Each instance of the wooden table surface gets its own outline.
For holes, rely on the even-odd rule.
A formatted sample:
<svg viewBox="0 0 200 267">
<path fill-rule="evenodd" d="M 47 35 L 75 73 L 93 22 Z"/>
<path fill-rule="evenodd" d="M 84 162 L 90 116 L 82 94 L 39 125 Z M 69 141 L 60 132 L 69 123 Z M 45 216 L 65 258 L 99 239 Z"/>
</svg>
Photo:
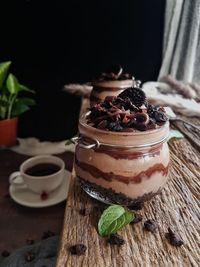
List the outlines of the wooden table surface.
<svg viewBox="0 0 200 267">
<path fill-rule="evenodd" d="M 62 236 L 57 263 L 57 267 L 77 267 L 81 266 L 94 267 L 111 267 L 113 266 L 126 267 L 134 266 L 151 267 L 157 266 L 162 267 L 179 267 L 200 266 L 200 203 L 199 199 L 200 189 L 200 140 L 198 132 L 194 133 L 189 129 L 187 129 L 181 124 L 176 124 L 176 126 L 186 137 L 182 139 L 171 140 L 169 144 L 171 155 L 171 165 L 169 179 L 166 186 L 161 193 L 145 204 L 144 208 L 139 212 L 143 217 L 143 222 L 133 225 L 129 225 L 119 232 L 126 241 L 125 245 L 119 248 L 115 246 L 111 246 L 107 244 L 106 238 L 100 237 L 96 230 L 97 221 L 100 215 L 100 208 L 98 202 L 93 201 L 89 196 L 81 190 L 74 176 L 72 178 L 71 191 L 66 204 Z M 180 247 L 173 247 L 167 240 L 165 236 L 168 226 L 177 232 L 185 243 Z M 68 247 L 79 243 L 85 244 L 87 248 L 85 255 L 77 256 L 69 254 Z M 158 230 L 154 233 L 144 231 L 143 224 L 146 219 L 155 219 L 159 224 Z M 88 215 L 83 217 L 80 213 L 80 208 L 89 208 L 92 212 Z M 193 121 L 199 125 L 198 119 Z"/>
<path fill-rule="evenodd" d="M 18 170 L 20 165 L 25 159 L 30 157 L 22 155 L 16 153 L 9 150 L 0 150 L 0 218 L 0 253 L 5 250 L 11 252 L 16 249 L 26 245 L 26 240 L 29 239 L 40 240 L 44 232 L 50 230 L 56 234 L 60 234 L 62 227 L 65 205 L 65 201 L 57 205 L 46 208 L 30 208 L 21 206 L 15 203 L 9 196 L 8 191 L 9 185 L 8 178 L 11 173 Z M 56 156 L 61 157 L 65 161 L 66 169 L 71 170 L 73 161 L 73 153 L 67 152 Z"/>
</svg>

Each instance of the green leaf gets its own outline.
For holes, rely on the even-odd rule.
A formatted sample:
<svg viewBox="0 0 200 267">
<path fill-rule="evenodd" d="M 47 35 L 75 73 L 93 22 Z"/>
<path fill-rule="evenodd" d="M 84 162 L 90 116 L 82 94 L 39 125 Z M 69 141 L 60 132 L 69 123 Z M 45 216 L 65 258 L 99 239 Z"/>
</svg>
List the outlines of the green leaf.
<svg viewBox="0 0 200 267">
<path fill-rule="evenodd" d="M 13 74 L 9 74 L 9 75 L 7 79 L 6 83 L 8 90 L 11 94 L 16 94 L 19 90 L 19 84 L 17 79 Z"/>
<path fill-rule="evenodd" d="M 18 116 L 23 113 L 29 110 L 30 108 L 29 109 L 28 105 L 24 104 L 19 101 L 16 101 L 13 106 L 11 113 L 11 117 L 15 117 Z"/>
<path fill-rule="evenodd" d="M 184 137 L 182 133 L 181 132 L 177 130 L 172 130 L 171 128 L 168 138 L 168 142 L 170 139 L 177 138 L 183 138 Z"/>
<path fill-rule="evenodd" d="M 4 62 L 0 63 L 0 88 L 1 88 L 7 75 L 8 70 L 11 64 L 11 61 L 7 61 L 9 62 Z"/>
<path fill-rule="evenodd" d="M 34 106 L 36 103 L 34 99 L 25 97 L 22 97 L 18 99 L 18 102 L 22 104 L 24 104 L 30 106 Z"/>
<path fill-rule="evenodd" d="M 125 210 L 122 206 L 118 205 L 111 205 L 105 210 L 104 211 L 100 218 L 99 222 L 98 223 L 98 231 L 101 236 L 106 236 L 110 234 L 115 233 L 131 222 L 134 218 L 134 214 Z"/>
<path fill-rule="evenodd" d="M 35 91 L 30 89 L 26 86 L 21 84 L 19 84 L 19 91 L 27 91 L 25 92 L 35 93 Z"/>
</svg>

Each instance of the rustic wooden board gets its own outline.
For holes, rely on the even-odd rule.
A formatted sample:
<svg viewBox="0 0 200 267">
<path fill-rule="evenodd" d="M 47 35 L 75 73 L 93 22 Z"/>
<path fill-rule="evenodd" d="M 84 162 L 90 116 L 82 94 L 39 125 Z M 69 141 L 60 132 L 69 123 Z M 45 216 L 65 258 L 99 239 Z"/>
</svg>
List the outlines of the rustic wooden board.
<svg viewBox="0 0 200 267">
<path fill-rule="evenodd" d="M 200 183 L 200 153 L 185 137 L 184 139 L 174 140 L 170 142 L 171 162 L 170 176 L 167 184 L 161 193 L 149 202 L 145 204 L 145 207 L 139 212 L 144 217 L 143 221 L 150 218 L 156 220 L 159 224 L 158 231 L 154 234 L 143 230 L 143 222 L 133 225 L 129 225 L 118 233 L 126 239 L 126 244 L 120 248 L 107 244 L 106 239 L 99 236 L 96 231 L 96 226 L 100 213 L 100 208 L 95 208 L 98 204 L 83 192 L 77 183 L 73 174 L 72 181 L 72 189 L 67 201 L 64 219 L 64 224 L 59 253 L 56 267 L 100 266 L 105 267 L 120 266 L 124 267 L 135 266 L 149 267 L 156 266 L 168 267 L 173 266 L 200 266 L 200 207 L 199 203 Z M 184 245 L 178 248 L 171 246 L 165 238 L 165 233 L 169 226 L 173 229 L 177 230 L 180 236 L 184 241 Z M 69 254 L 68 247 L 81 242 L 87 246 L 86 254 L 82 256 L 74 256 Z M 81 208 L 91 208 L 92 212 L 87 216 L 82 216 L 79 212 Z"/>
<path fill-rule="evenodd" d="M 106 239 L 99 236 L 96 230 L 98 220 L 102 211 L 102 205 L 98 202 L 90 198 L 87 194 L 82 191 L 77 182 L 74 173 L 72 174 L 71 189 L 66 205 L 63 228 L 56 267 L 117 267 L 135 267 L 139 266 L 146 267 L 179 267 L 200 266 L 200 200 L 199 196 L 200 192 L 200 134 L 185 127 L 182 123 L 174 122 L 174 126 L 182 132 L 186 138 L 177 140 L 170 141 L 171 163 L 169 179 L 167 184 L 160 194 L 147 203 L 142 210 L 138 212 L 143 216 L 143 222 L 134 225 L 129 225 L 118 233 L 126 239 L 126 244 L 120 248 L 108 245 Z M 183 246 L 178 248 L 171 246 L 166 239 L 165 236 L 168 226 L 177 231 L 184 242 Z M 82 243 L 87 246 L 86 254 L 82 256 L 74 256 L 70 254 L 68 250 L 69 246 L 77 244 Z M 143 223 L 147 219 L 155 219 L 159 224 L 158 231 L 154 234 L 143 230 Z M 81 216 L 80 211 L 83 207 L 91 210 L 90 214 L 86 216 Z M 80 114 L 84 113 L 88 106 L 88 99 L 83 102 Z M 199 125 L 199 120 L 193 118 L 193 122 Z"/>
</svg>

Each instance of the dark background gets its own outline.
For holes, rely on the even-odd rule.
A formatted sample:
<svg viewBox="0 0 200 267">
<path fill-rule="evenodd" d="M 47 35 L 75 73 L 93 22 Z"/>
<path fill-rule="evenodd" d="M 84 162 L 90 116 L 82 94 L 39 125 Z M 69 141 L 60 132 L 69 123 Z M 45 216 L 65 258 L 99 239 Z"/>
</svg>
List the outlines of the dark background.
<svg viewBox="0 0 200 267">
<path fill-rule="evenodd" d="M 80 99 L 62 91 L 63 84 L 72 82 L 76 83 L 89 81 L 112 63 L 120 63 L 126 71 L 131 73 L 138 79 L 143 81 L 156 80 L 161 62 L 164 14 L 165 0 L 159 0 L 104 0 L 98 1 L 76 0 L 54 1 L 18 0 L 14 1 L 6 0 L 1 2 L 0 61 L 10 60 L 13 62 L 11 71 L 17 76 L 20 81 L 36 91 L 36 97 L 37 105 L 24 115 L 20 116 L 19 131 L 19 137 L 35 136 L 43 140 L 60 140 L 68 138 L 76 133 L 78 116 L 80 105 Z"/>
</svg>

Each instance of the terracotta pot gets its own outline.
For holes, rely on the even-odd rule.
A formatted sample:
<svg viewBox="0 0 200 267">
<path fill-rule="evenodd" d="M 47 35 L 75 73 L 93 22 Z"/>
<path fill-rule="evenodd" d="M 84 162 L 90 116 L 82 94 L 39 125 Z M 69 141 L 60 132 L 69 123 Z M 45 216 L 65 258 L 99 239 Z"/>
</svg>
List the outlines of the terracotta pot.
<svg viewBox="0 0 200 267">
<path fill-rule="evenodd" d="M 5 147 L 14 145 L 16 142 L 17 132 L 18 118 L 10 118 L 12 119 L 0 120 L 0 147 Z"/>
</svg>

